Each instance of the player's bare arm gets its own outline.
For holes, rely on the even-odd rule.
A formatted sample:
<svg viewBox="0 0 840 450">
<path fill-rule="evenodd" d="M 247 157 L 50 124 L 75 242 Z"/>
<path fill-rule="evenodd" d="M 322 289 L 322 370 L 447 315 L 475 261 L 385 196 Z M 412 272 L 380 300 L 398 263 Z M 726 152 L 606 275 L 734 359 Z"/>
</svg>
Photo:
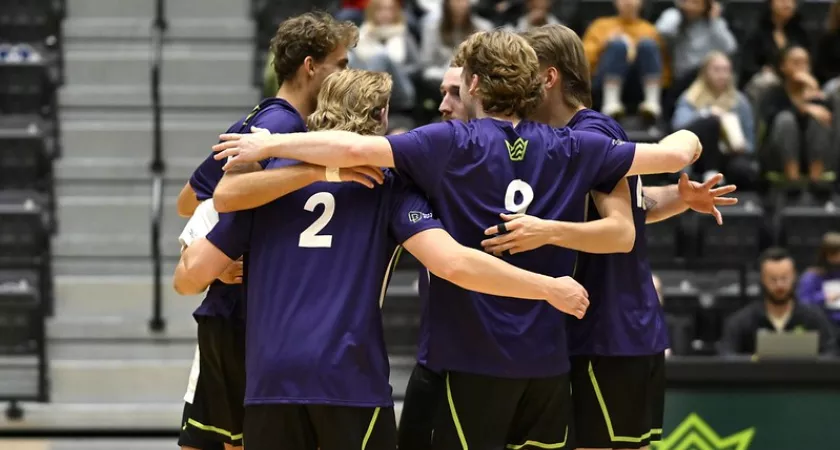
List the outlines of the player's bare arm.
<svg viewBox="0 0 840 450">
<path fill-rule="evenodd" d="M 610 195 L 593 191 L 592 195 L 601 219 L 581 223 L 547 220 L 525 215 L 501 215 L 506 223 L 491 227 L 484 231 L 486 235 L 499 235 L 483 241 L 482 245 L 486 251 L 498 255 L 507 250 L 512 254 L 528 251 L 546 245 L 552 245 L 590 253 L 625 253 L 631 251 L 635 242 L 635 228 L 632 215 L 629 185 L 626 179 L 622 179 Z"/>
<path fill-rule="evenodd" d="M 223 213 L 256 208 L 296 191 L 316 182 L 329 181 L 355 182 L 370 188 L 383 182 L 384 177 L 380 169 L 366 166 L 339 170 L 334 174 L 324 167 L 306 164 L 301 164 L 292 166 L 269 169 L 240 174 L 231 178 L 224 176 L 214 192 L 214 200 L 216 211 Z"/>
<path fill-rule="evenodd" d="M 636 144 L 635 155 L 627 176 L 663 173 L 676 173 L 696 161 L 702 152 L 702 146 L 697 136 L 692 132 L 685 130 L 680 130 L 667 136 L 655 144 L 643 143 Z"/>
<path fill-rule="evenodd" d="M 677 185 L 654 187 L 645 187 L 643 191 L 645 206 L 647 212 L 646 223 L 653 223 L 661 221 L 682 213 L 688 209 L 714 216 L 718 224 L 722 226 L 723 218 L 717 206 L 729 206 L 737 204 L 739 199 L 725 196 L 736 191 L 737 187 L 733 185 L 715 187 L 723 178 L 723 174 L 717 174 L 703 183 L 690 181 L 686 174 L 682 174 Z"/>
<path fill-rule="evenodd" d="M 465 289 L 493 295 L 534 300 L 545 300 L 561 311 L 579 318 L 583 317 L 589 304 L 588 295 L 583 287 L 570 277 L 554 278 L 530 272 L 516 267 L 479 251 L 461 245 L 443 229 L 431 229 L 416 234 L 403 243 L 403 247 L 411 253 L 432 273 Z"/>
<path fill-rule="evenodd" d="M 179 216 L 185 218 L 190 218 L 200 203 L 195 192 L 189 182 L 187 182 L 179 194 L 177 201 L 177 211 Z"/>
<path fill-rule="evenodd" d="M 175 271 L 173 284 L 175 291 L 182 295 L 192 295 L 204 292 L 212 282 L 223 274 L 234 261 L 217 248 L 205 238 L 199 238 L 184 250 Z"/>
<path fill-rule="evenodd" d="M 298 160 L 312 164 L 328 167 L 354 167 L 361 166 L 394 167 L 393 153 L 390 144 L 385 137 L 377 136 L 363 136 L 352 132 L 331 130 L 302 133 L 276 134 L 269 135 L 264 133 L 241 134 L 229 133 L 220 136 L 221 143 L 214 146 L 213 150 L 217 152 L 216 160 L 231 157 L 225 165 L 225 170 L 239 164 L 256 162 L 273 157 Z"/>
</svg>

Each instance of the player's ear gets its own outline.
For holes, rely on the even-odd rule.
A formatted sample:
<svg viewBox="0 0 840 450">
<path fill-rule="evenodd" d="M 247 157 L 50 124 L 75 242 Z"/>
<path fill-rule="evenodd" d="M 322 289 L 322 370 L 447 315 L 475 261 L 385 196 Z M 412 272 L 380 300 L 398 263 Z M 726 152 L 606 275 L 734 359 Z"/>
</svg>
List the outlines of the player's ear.
<svg viewBox="0 0 840 450">
<path fill-rule="evenodd" d="M 557 85 L 561 82 L 561 75 L 555 67 L 550 67 L 546 70 L 545 75 L 546 79 L 545 84 L 546 89 L 550 89 Z"/>
<path fill-rule="evenodd" d="M 475 95 L 477 90 L 479 79 L 480 78 L 476 75 L 474 73 L 471 77 L 468 91 L 471 96 Z"/>
<path fill-rule="evenodd" d="M 388 103 L 382 111 L 381 114 L 380 121 L 382 125 L 383 134 L 387 133 L 387 132 L 389 125 L 389 110 L 390 104 Z"/>
<path fill-rule="evenodd" d="M 305 70 L 307 75 L 311 77 L 315 76 L 315 64 L 314 59 L 310 56 L 306 56 L 303 62 L 304 71 Z"/>
</svg>

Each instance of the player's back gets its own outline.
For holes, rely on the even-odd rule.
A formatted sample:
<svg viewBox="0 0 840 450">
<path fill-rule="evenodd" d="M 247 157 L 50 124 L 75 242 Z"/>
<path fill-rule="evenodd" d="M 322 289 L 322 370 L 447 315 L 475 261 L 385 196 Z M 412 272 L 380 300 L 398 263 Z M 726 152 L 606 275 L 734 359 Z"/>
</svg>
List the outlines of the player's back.
<svg viewBox="0 0 840 450">
<path fill-rule="evenodd" d="M 580 222 L 584 219 L 585 199 L 589 190 L 614 175 L 618 180 L 626 172 L 632 159 L 632 148 L 626 167 L 613 167 L 599 174 L 605 167 L 603 154 L 586 152 L 581 147 L 590 136 L 578 135 L 567 130 L 557 130 L 535 122 L 523 121 L 514 126 L 509 122 L 486 118 L 465 123 L 447 122 L 414 130 L 404 137 L 390 137 L 397 169 L 405 172 L 425 191 L 446 229 L 463 245 L 479 249 L 486 228 L 501 222 L 500 213 L 524 213 L 550 219 Z M 568 370 L 564 324 L 566 316 L 545 303 L 490 296 L 465 290 L 432 276 L 427 314 L 429 339 L 428 365 L 435 370 L 451 370 L 514 378 L 542 377 L 562 374 Z M 556 277 L 571 275 L 575 264 L 575 252 L 557 247 L 547 246 L 530 252 L 504 257 L 506 261 L 524 269 Z M 613 141 L 596 137 L 602 151 Z"/>
<path fill-rule="evenodd" d="M 390 405 L 389 366 L 383 339 L 380 306 L 391 270 L 398 257 L 397 244 L 406 238 L 393 218 L 397 213 L 411 227 L 421 227 L 431 216 L 427 210 L 399 211 L 405 197 L 401 181 L 389 172 L 383 185 L 371 189 L 352 183 L 316 183 L 280 198 L 253 211 L 250 239 L 247 326 L 248 339 L 247 366 L 249 377 L 246 401 L 253 403 L 287 402 L 379 406 Z M 268 170 L 290 163 L 284 160 L 273 160 Z"/>
<path fill-rule="evenodd" d="M 654 354 L 663 351 L 668 345 L 666 324 L 653 283 L 646 245 L 646 215 L 641 176 L 629 177 L 633 219 L 636 232 L 636 240 L 633 249 L 629 253 L 606 254 L 580 254 L 575 278 L 584 285 L 590 296 L 590 306 L 585 317 L 579 321 L 573 321 L 568 325 L 569 349 L 571 355 L 617 355 L 626 356 Z M 586 109 L 578 112 L 568 124 L 569 128 L 597 133 L 616 139 L 627 140 L 627 135 L 615 120 L 597 111 Z M 595 206 L 591 202 L 586 220 L 596 220 L 601 218 Z"/>
</svg>

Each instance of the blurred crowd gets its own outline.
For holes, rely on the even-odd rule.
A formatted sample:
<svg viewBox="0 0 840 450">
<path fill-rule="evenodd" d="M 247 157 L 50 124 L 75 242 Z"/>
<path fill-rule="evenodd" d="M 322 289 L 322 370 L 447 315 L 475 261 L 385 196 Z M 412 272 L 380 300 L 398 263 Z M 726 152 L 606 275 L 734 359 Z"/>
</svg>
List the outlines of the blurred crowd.
<svg viewBox="0 0 840 450">
<path fill-rule="evenodd" d="M 767 183 L 780 183 L 793 190 L 809 187 L 829 192 L 835 185 L 840 158 L 840 109 L 840 0 L 832 4 L 822 30 L 805 29 L 798 6 L 796 0 L 769 0 L 751 5 L 764 10 L 739 42 L 726 20 L 725 4 L 712 0 L 677 0 L 651 21 L 644 19 L 642 0 L 614 0 L 612 15 L 601 16 L 580 26 L 593 82 L 594 108 L 620 119 L 642 119 L 625 123 L 625 128 L 671 130 L 692 129 L 703 141 L 704 153 L 691 170 L 697 180 L 722 171 L 727 182 L 737 183 L 741 190 L 755 190 Z M 432 118 L 416 114 L 418 110 L 434 111 L 442 78 L 455 47 L 473 32 L 501 26 L 521 31 L 546 24 L 562 23 L 554 13 L 562 6 L 549 0 L 344 0 L 337 16 L 360 25 L 360 41 L 352 53 L 352 66 L 391 73 L 394 83 L 391 107 L 395 116 L 394 125 L 398 132 Z M 267 69 L 266 93 L 273 95 L 276 84 Z"/>
</svg>

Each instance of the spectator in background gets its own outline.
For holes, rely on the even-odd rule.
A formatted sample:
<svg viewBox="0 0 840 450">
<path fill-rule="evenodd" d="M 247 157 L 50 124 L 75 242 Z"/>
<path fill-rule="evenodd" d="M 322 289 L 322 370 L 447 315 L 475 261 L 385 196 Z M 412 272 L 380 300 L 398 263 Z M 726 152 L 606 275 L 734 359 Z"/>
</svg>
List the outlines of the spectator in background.
<svg viewBox="0 0 840 450">
<path fill-rule="evenodd" d="M 727 355 L 751 355 L 755 353 L 758 330 L 766 330 L 776 332 L 787 332 L 797 330 L 817 331 L 819 335 L 819 353 L 836 355 L 837 345 L 833 327 L 821 310 L 797 302 L 794 292 L 796 273 L 792 257 L 786 250 L 779 248 L 770 248 L 763 253 L 759 260 L 761 281 L 764 295 L 763 301 L 755 301 L 736 312 L 726 320 L 720 345 L 720 353 Z"/>
<path fill-rule="evenodd" d="M 470 35 L 478 31 L 490 31 L 494 26 L 489 22 L 471 13 L 469 0 L 443 0 L 441 11 L 439 15 L 431 15 L 426 19 L 422 36 L 420 62 L 424 69 L 423 78 L 433 91 L 437 91 L 444 74 L 448 68 L 454 49 Z"/>
<path fill-rule="evenodd" d="M 552 4 L 552 0 L 527 0 L 525 4 L 526 8 L 525 13 L 516 22 L 515 27 L 515 31 L 522 33 L 529 31 L 530 29 L 546 25 L 557 25 L 562 23 L 551 12 Z"/>
<path fill-rule="evenodd" d="M 672 119 L 672 129 L 689 129 L 699 136 L 704 152 L 691 168 L 705 180 L 719 172 L 723 173 L 729 182 L 737 184 L 741 187 L 751 183 L 754 177 L 751 173 L 751 159 L 748 155 L 753 154 L 755 143 L 755 129 L 752 109 L 746 97 L 736 89 L 730 60 L 725 54 L 718 51 L 712 51 L 705 59 L 698 75 L 687 91 L 680 96 Z"/>
<path fill-rule="evenodd" d="M 820 39 L 817 47 L 814 71 L 818 79 L 824 86 L 827 94 L 837 92 L 840 87 L 840 0 L 836 0 L 831 6 L 826 24 L 826 29 Z"/>
<path fill-rule="evenodd" d="M 764 12 L 761 17 L 757 26 L 748 36 L 741 46 L 743 50 L 740 60 L 741 66 L 739 81 L 753 101 L 758 101 L 764 90 L 781 82 L 775 69 L 779 63 L 782 51 L 788 47 L 797 46 L 811 50 L 811 41 L 808 33 L 805 29 L 797 10 L 796 0 L 767 0 Z"/>
<path fill-rule="evenodd" d="M 831 232 L 824 235 L 818 255 L 816 266 L 809 269 L 802 274 L 797 289 L 797 295 L 803 304 L 811 304 L 830 309 L 829 315 L 834 323 L 840 325 L 840 232 Z"/>
<path fill-rule="evenodd" d="M 761 157 L 767 170 L 781 172 L 788 181 L 795 182 L 800 181 L 802 164 L 806 166 L 808 175 L 811 180 L 818 183 L 830 181 L 833 174 L 825 171 L 825 161 L 833 162 L 836 157 L 831 140 L 832 113 L 829 109 L 818 83 L 811 73 L 810 58 L 807 50 L 801 47 L 794 46 L 786 49 L 780 56 L 779 72 L 781 76 L 782 84 L 771 88 L 765 92 L 760 100 L 760 113 L 767 127 L 765 143 Z"/>
<path fill-rule="evenodd" d="M 625 111 L 624 101 L 628 101 L 632 98 L 625 95 L 629 91 L 642 92 L 642 100 L 638 107 L 639 111 L 645 115 L 656 119 L 661 113 L 661 88 L 666 75 L 663 70 L 663 50 L 658 33 L 653 25 L 640 17 L 641 0 L 614 0 L 618 16 L 597 18 L 587 29 L 582 40 L 594 79 L 594 90 L 602 90 L 602 113 L 615 117 L 622 115 Z"/>
<path fill-rule="evenodd" d="M 417 46 L 408 29 L 398 0 L 370 0 L 365 11 L 365 19 L 359 30 L 359 41 L 353 52 L 354 59 L 353 65 L 366 70 L 389 73 L 393 80 L 391 104 L 396 110 L 404 111 L 414 108 L 415 93 L 411 78 L 416 69 L 419 56 Z"/>
<path fill-rule="evenodd" d="M 479 0 L 475 6 L 475 12 L 495 25 L 500 26 L 514 22 L 525 13 L 525 0 Z"/>
<path fill-rule="evenodd" d="M 665 10 L 656 22 L 656 28 L 666 45 L 670 56 L 673 81 L 669 90 L 672 98 L 676 99 L 681 94 L 694 82 L 708 54 L 712 52 L 721 52 L 731 56 L 737 49 L 737 42 L 722 14 L 722 7 L 719 2 L 712 0 L 677 0 L 677 6 Z"/>
</svg>

